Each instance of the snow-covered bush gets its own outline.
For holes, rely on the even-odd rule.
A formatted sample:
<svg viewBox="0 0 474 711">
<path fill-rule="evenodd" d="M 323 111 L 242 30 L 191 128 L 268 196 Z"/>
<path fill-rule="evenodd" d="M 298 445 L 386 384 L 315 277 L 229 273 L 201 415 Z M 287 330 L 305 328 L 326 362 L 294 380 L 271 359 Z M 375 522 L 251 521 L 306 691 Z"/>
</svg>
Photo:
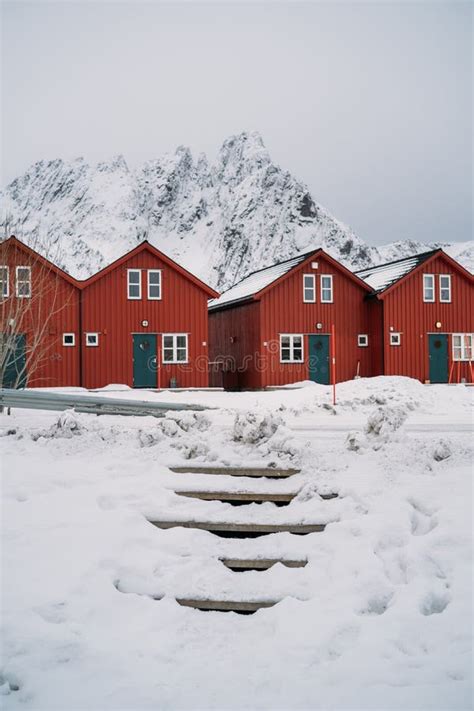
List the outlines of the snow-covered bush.
<svg viewBox="0 0 474 711">
<path fill-rule="evenodd" d="M 359 451 L 367 447 L 377 450 L 381 448 L 390 438 L 394 432 L 398 430 L 404 423 L 408 414 L 407 407 L 400 405 L 387 405 L 379 407 L 370 414 L 365 425 L 363 434 L 357 431 L 350 431 L 346 439 L 346 447 L 352 451 Z"/>
<path fill-rule="evenodd" d="M 440 440 L 434 447 L 433 452 L 433 457 L 435 461 L 441 461 L 446 459 L 450 457 L 452 453 L 450 445 L 444 440 Z"/>
<path fill-rule="evenodd" d="M 274 435 L 277 430 L 283 423 L 282 418 L 269 411 L 249 411 L 241 413 L 237 413 L 235 417 L 233 428 L 233 440 L 247 444 L 255 444 L 263 442 L 267 440 Z"/>
<path fill-rule="evenodd" d="M 393 432 L 400 428 L 407 418 L 407 410 L 401 406 L 386 406 L 384 407 L 379 407 L 369 415 L 364 431 L 369 436 L 387 438 Z"/>
</svg>

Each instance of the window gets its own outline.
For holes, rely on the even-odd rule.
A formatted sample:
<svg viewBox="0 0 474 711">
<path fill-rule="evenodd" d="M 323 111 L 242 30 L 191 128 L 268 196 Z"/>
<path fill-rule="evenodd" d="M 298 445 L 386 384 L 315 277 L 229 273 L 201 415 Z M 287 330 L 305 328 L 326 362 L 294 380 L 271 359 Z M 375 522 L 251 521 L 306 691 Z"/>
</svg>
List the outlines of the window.
<svg viewBox="0 0 474 711">
<path fill-rule="evenodd" d="M 280 334 L 280 362 L 284 363 L 287 362 L 303 362 L 303 336 L 298 334 Z"/>
<path fill-rule="evenodd" d="M 188 338 L 187 334 L 163 334 L 163 363 L 186 363 L 188 360 Z"/>
<path fill-rule="evenodd" d="M 390 345 L 393 346 L 400 346 L 401 344 L 401 334 L 392 332 L 390 334 Z"/>
<path fill-rule="evenodd" d="M 314 303 L 316 300 L 315 275 L 309 274 L 303 274 L 303 301 L 306 303 Z"/>
<path fill-rule="evenodd" d="M 6 266 L 0 266 L 0 296 L 3 298 L 7 298 L 9 295 L 9 268 Z"/>
<path fill-rule="evenodd" d="M 86 346 L 91 347 L 96 347 L 98 346 L 99 338 L 99 334 L 97 333 L 86 333 Z"/>
<path fill-rule="evenodd" d="M 434 283 L 435 279 L 434 275 L 430 274 L 423 274 L 423 302 L 435 302 L 435 285 Z"/>
<path fill-rule="evenodd" d="M 31 298 L 31 267 L 18 266 L 16 269 L 16 296 L 20 298 Z"/>
<path fill-rule="evenodd" d="M 453 356 L 454 361 L 473 361 L 473 348 L 474 334 L 470 333 L 471 334 L 453 334 L 452 340 Z"/>
<path fill-rule="evenodd" d="M 63 346 L 68 346 L 70 347 L 75 345 L 75 334 L 73 333 L 63 333 Z"/>
<path fill-rule="evenodd" d="M 440 274 L 439 277 L 440 303 L 451 303 L 451 275 Z"/>
<path fill-rule="evenodd" d="M 333 279 L 332 275 L 321 275 L 320 279 L 321 281 L 321 303 L 333 303 Z"/>
<path fill-rule="evenodd" d="M 148 300 L 161 300 L 161 270 L 148 270 L 147 274 L 148 278 Z"/>
<path fill-rule="evenodd" d="M 361 347 L 367 347 L 368 345 L 368 335 L 366 334 L 359 334 L 358 337 L 358 346 Z"/>
<path fill-rule="evenodd" d="M 141 299 L 141 270 L 137 270 L 127 269 L 128 291 L 128 300 L 137 300 Z"/>
</svg>

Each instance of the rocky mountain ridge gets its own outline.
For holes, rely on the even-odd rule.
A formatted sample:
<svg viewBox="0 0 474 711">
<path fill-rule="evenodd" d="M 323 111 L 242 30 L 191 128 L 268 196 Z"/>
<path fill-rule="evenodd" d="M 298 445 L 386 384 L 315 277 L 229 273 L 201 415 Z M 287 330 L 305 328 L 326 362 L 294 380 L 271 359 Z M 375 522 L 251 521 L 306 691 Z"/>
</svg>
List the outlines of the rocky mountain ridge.
<svg viewBox="0 0 474 711">
<path fill-rule="evenodd" d="M 188 147 L 181 146 L 173 153 L 149 161 L 132 171 L 122 155 L 92 166 L 83 159 L 40 161 L 6 187 L 1 193 L 3 234 L 13 234 L 45 253 L 57 255 L 58 264 L 78 278 L 85 278 L 146 239 L 208 283 L 220 290 L 227 288 L 249 272 L 320 246 L 353 270 L 442 246 L 471 270 L 474 262 L 473 243 L 445 245 L 403 241 L 381 247 L 369 246 L 348 227 L 337 220 L 315 201 L 306 186 L 273 162 L 259 133 L 245 133 L 225 139 L 214 165 L 202 153 L 195 161 Z"/>
</svg>

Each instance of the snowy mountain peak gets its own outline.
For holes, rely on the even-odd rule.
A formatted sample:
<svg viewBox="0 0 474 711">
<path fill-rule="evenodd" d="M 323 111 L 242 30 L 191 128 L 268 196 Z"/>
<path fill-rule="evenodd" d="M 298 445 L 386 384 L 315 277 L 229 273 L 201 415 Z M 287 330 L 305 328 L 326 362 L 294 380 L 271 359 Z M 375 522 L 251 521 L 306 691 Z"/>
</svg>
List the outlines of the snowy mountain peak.
<svg viewBox="0 0 474 711">
<path fill-rule="evenodd" d="M 84 278 L 135 246 L 145 238 L 211 285 L 223 291 L 250 272 L 320 246 L 351 268 L 358 269 L 442 245 L 422 245 L 414 241 L 399 243 L 378 249 L 367 245 L 348 227 L 331 216 L 312 196 L 308 187 L 273 162 L 260 134 L 246 131 L 228 138 L 223 143 L 213 166 L 203 153 L 195 160 L 189 148 L 181 144 L 173 152 L 148 161 L 137 169 L 131 170 L 122 154 L 94 165 L 86 162 L 83 157 L 68 161 L 61 159 L 39 161 L 7 186 L 1 196 L 1 218 L 4 234 L 15 233 L 19 238 L 60 254 L 60 266 L 80 278 Z M 448 246 L 448 251 L 470 269 L 474 257 L 472 244 Z"/>
</svg>

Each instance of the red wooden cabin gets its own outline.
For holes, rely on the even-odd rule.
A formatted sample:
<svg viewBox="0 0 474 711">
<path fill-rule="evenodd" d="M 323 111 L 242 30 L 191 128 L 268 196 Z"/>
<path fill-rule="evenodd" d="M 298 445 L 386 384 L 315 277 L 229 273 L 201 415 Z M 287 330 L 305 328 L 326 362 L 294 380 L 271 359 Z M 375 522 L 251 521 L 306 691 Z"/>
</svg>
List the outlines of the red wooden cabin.
<svg viewBox="0 0 474 711">
<path fill-rule="evenodd" d="M 7 387 L 17 387 L 27 384 L 34 387 L 74 386 L 80 385 L 79 355 L 77 345 L 80 318 L 79 309 L 80 283 L 13 236 L 0 244 L 0 367 L 2 384 Z"/>
<path fill-rule="evenodd" d="M 472 368 L 474 353 L 474 276 L 441 249 L 428 252 L 356 272 L 374 291 L 369 303 L 373 331 L 380 333 L 380 352 L 376 369 L 373 374 L 402 375 L 433 383 L 472 381 Z"/>
<path fill-rule="evenodd" d="M 260 388 L 273 385 L 281 385 L 310 379 L 323 384 L 331 383 L 330 361 L 336 354 L 336 381 L 352 380 L 356 375 L 370 376 L 374 370 L 372 340 L 376 335 L 371 334 L 371 322 L 365 297 L 372 292 L 371 287 L 322 250 L 318 249 L 251 274 L 209 304 L 211 384 L 239 388 Z M 335 330 L 335 340 L 331 335 L 332 325 Z"/>
<path fill-rule="evenodd" d="M 124 383 L 134 387 L 204 387 L 208 385 L 208 327 L 207 304 L 208 298 L 218 296 L 216 292 L 147 242 L 143 243 L 82 283 L 81 303 L 82 384 L 88 388 L 100 387 L 110 383 Z"/>
</svg>

